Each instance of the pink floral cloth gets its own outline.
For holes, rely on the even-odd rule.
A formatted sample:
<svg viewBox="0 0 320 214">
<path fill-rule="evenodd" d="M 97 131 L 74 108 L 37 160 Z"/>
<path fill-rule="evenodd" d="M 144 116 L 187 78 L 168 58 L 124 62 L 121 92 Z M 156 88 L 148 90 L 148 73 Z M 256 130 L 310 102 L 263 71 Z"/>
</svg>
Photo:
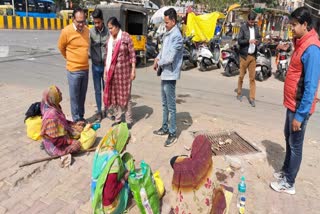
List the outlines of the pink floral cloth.
<svg viewBox="0 0 320 214">
<path fill-rule="evenodd" d="M 206 214 L 210 212 L 212 204 L 212 195 L 214 187 L 213 178 L 213 173 L 208 173 L 211 175 L 206 178 L 206 182 L 197 190 L 195 190 L 187 192 L 179 191 L 176 196 L 176 201 L 174 207 L 173 205 L 173 210 L 175 214 L 197 214 L 202 213 Z"/>
</svg>

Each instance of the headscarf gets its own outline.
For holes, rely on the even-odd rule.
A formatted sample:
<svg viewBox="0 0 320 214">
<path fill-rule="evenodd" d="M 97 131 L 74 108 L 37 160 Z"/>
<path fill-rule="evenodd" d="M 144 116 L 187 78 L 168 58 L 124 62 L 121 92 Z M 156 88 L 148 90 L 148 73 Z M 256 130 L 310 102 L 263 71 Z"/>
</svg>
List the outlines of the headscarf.
<svg viewBox="0 0 320 214">
<path fill-rule="evenodd" d="M 57 86 L 53 85 L 46 89 L 43 93 L 43 95 L 41 105 L 41 112 L 43 116 L 42 119 L 44 121 L 48 119 L 54 119 L 60 125 L 64 127 L 67 131 L 71 131 L 71 129 L 65 116 L 60 105 L 60 103 L 62 100 L 62 94 L 60 90 Z"/>
<path fill-rule="evenodd" d="M 61 105 L 60 107 L 60 103 L 62 100 L 62 95 L 60 90 L 57 86 L 53 85 L 51 86 L 43 92 L 43 95 L 41 105 L 41 111 L 43 115 L 48 108 L 53 108 L 57 110 L 58 111 L 62 112 Z"/>
<path fill-rule="evenodd" d="M 190 158 L 182 157 L 173 164 L 174 172 L 172 181 L 173 189 L 179 191 L 179 190 L 184 191 L 188 191 L 197 190 L 200 186 L 206 182 L 206 179 L 211 172 L 213 167 L 212 158 L 211 144 L 205 136 L 199 135 L 194 140 L 192 146 Z"/>
</svg>

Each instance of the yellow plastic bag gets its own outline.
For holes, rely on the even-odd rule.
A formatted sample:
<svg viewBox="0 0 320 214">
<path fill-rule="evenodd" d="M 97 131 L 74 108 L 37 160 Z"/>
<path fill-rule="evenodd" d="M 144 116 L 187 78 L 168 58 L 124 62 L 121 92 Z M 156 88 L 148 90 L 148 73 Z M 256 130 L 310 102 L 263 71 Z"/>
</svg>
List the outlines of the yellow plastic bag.
<svg viewBox="0 0 320 214">
<path fill-rule="evenodd" d="M 160 176 L 160 174 L 159 170 L 158 170 L 154 172 L 153 175 L 153 176 L 156 186 L 159 197 L 159 198 L 163 198 L 162 197 L 164 194 L 165 189 L 164 184 Z"/>
<path fill-rule="evenodd" d="M 81 144 L 81 150 L 85 150 L 91 148 L 91 147 L 94 143 L 96 138 L 96 131 L 91 128 L 89 128 L 85 127 L 83 131 L 81 133 L 79 140 Z"/>
<path fill-rule="evenodd" d="M 41 134 L 42 120 L 41 116 L 35 116 L 33 117 L 29 117 L 25 122 L 27 130 L 27 136 L 32 139 L 36 141 L 41 140 L 42 138 L 40 134 Z"/>
</svg>

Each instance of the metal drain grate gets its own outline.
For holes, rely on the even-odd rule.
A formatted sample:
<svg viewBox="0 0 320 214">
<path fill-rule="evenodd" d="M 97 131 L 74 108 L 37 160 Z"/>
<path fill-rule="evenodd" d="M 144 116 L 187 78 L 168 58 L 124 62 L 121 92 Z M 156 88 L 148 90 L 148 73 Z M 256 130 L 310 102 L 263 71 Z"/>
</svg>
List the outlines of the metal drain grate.
<svg viewBox="0 0 320 214">
<path fill-rule="evenodd" d="M 211 143 L 212 144 L 211 149 L 213 153 L 213 155 L 217 156 L 220 155 L 240 155 L 259 152 L 261 151 L 255 147 L 245 140 L 236 132 L 225 132 L 217 134 L 214 134 L 203 131 L 198 131 L 200 132 L 195 132 L 193 133 L 194 137 L 198 136 L 199 135 L 204 135 Z"/>
</svg>

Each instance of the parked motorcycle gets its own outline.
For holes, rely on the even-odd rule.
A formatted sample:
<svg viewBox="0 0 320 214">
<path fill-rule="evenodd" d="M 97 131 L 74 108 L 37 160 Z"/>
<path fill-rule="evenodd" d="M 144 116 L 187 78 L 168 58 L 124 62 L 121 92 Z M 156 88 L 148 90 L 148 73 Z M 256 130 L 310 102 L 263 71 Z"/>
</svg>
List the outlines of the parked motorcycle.
<svg viewBox="0 0 320 214">
<path fill-rule="evenodd" d="M 258 47 L 257 53 L 256 66 L 256 74 L 255 79 L 259 81 L 262 81 L 268 78 L 272 75 L 272 69 L 271 62 L 272 54 L 270 48 L 268 48 L 265 44 L 261 43 Z"/>
<path fill-rule="evenodd" d="M 183 56 L 183 60 L 181 69 L 184 71 L 191 68 L 197 67 L 197 50 L 196 46 L 192 41 L 193 35 L 184 38 L 184 45 Z"/>
<path fill-rule="evenodd" d="M 205 71 L 214 66 L 215 66 L 219 69 L 221 67 L 220 60 L 220 44 L 219 46 L 220 40 L 221 39 L 214 37 L 209 42 L 207 46 L 205 45 L 201 45 L 198 54 L 198 58 L 199 70 L 201 71 Z"/>
<path fill-rule="evenodd" d="M 277 70 L 275 75 L 279 80 L 284 81 L 285 79 L 289 64 L 289 58 L 291 49 L 291 45 L 289 42 L 285 41 L 283 42 L 279 42 L 281 43 L 277 46 L 276 61 Z"/>
<path fill-rule="evenodd" d="M 222 63 L 224 70 L 224 75 L 228 77 L 239 73 L 240 63 L 239 53 L 239 49 L 237 45 L 235 45 L 231 47 L 221 51 L 222 59 Z"/>
<path fill-rule="evenodd" d="M 158 46 L 158 42 L 154 43 L 152 37 L 148 37 L 147 39 L 146 48 L 146 57 L 148 61 L 148 59 L 152 59 L 156 58 L 159 52 Z"/>
</svg>

